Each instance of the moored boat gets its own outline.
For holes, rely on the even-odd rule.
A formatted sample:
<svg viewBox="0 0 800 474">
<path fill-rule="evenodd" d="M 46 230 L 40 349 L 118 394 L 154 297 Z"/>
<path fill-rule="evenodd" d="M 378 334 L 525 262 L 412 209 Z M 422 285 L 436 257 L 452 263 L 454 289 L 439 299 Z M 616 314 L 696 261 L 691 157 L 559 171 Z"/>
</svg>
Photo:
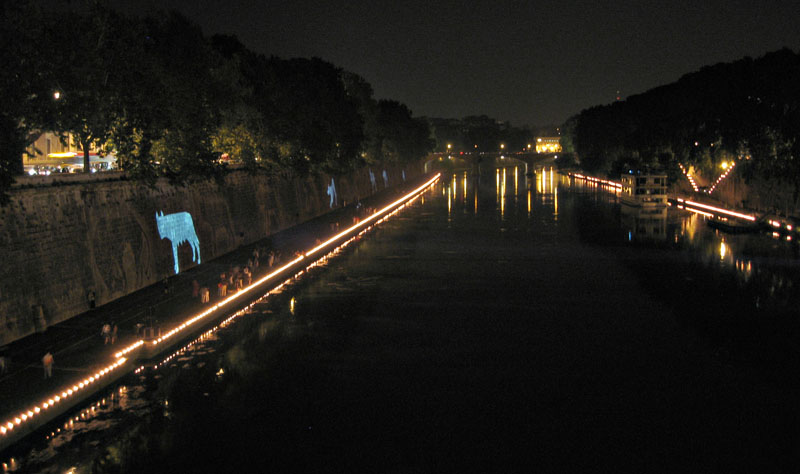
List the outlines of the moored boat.
<svg viewBox="0 0 800 474">
<path fill-rule="evenodd" d="M 762 220 L 753 221 L 747 221 L 734 218 L 727 218 L 718 216 L 714 216 L 706 221 L 709 227 L 711 227 L 727 233 L 754 233 L 763 231 L 768 228 Z"/>
</svg>

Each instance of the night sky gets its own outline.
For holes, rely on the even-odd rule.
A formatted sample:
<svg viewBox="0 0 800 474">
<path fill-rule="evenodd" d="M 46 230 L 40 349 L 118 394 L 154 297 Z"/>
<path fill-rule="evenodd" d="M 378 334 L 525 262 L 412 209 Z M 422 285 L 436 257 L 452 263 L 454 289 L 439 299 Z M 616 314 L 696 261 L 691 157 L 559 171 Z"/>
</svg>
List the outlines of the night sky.
<svg viewBox="0 0 800 474">
<path fill-rule="evenodd" d="M 407 104 L 416 115 L 459 118 L 468 115 L 484 114 L 519 125 L 558 124 L 584 108 L 613 101 L 618 89 L 623 98 L 678 79 L 682 75 L 714 63 L 732 61 L 747 56 L 756 57 L 785 46 L 797 51 L 800 47 L 800 4 L 795 0 L 719 0 L 709 1 L 597 0 L 562 2 L 546 1 L 473 1 L 289 0 L 271 1 L 239 0 L 164 0 L 139 2 L 111 0 L 128 13 L 175 9 L 200 25 L 206 34 L 234 34 L 253 51 L 286 58 L 316 56 L 361 75 L 374 87 L 376 98 L 391 98 Z"/>
</svg>

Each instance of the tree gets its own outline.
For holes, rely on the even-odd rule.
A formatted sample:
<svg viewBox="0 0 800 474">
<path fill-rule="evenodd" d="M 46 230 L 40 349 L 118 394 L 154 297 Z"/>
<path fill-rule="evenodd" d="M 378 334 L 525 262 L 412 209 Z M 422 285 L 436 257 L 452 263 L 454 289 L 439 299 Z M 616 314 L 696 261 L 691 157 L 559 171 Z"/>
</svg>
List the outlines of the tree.
<svg viewBox="0 0 800 474">
<path fill-rule="evenodd" d="M 170 12 L 157 18 L 146 18 L 146 26 L 150 40 L 148 44 L 149 54 L 157 66 L 162 94 L 158 95 L 159 111 L 163 119 L 160 136 L 153 142 L 152 153 L 158 165 L 159 173 L 176 183 L 219 176 L 222 168 L 218 160 L 220 153 L 214 150 L 212 137 L 221 124 L 222 110 L 231 102 L 231 91 L 215 72 L 215 68 L 222 66 L 220 58 L 210 46 L 199 27 L 176 12 Z"/>
<path fill-rule="evenodd" d="M 264 84 L 264 91 L 259 109 L 265 117 L 265 124 L 269 134 L 275 138 L 275 150 L 278 154 L 281 164 L 301 173 L 316 171 L 339 173 L 354 167 L 360 159 L 362 141 L 364 137 L 362 119 L 358 112 L 358 104 L 346 91 L 341 70 L 318 58 L 307 59 L 299 58 L 285 60 L 270 57 L 265 64 L 269 78 Z"/>
<path fill-rule="evenodd" d="M 411 110 L 403 104 L 393 100 L 379 100 L 378 105 L 378 130 L 381 146 L 381 152 L 385 161 L 397 163 L 409 162 L 420 158 L 433 150 L 435 142 L 430 135 L 430 130 L 426 120 L 413 118 Z"/>
<path fill-rule="evenodd" d="M 83 172 L 90 173 L 90 151 L 92 147 L 103 148 L 110 137 L 117 113 L 115 96 L 119 91 L 122 83 L 120 71 L 125 66 L 120 60 L 127 46 L 119 32 L 124 30 L 121 17 L 99 2 L 91 2 L 87 15 L 72 11 L 50 13 L 59 17 L 51 17 L 50 22 L 55 25 L 58 21 L 70 24 L 74 28 L 55 28 L 59 46 L 57 54 L 52 54 L 61 95 L 57 102 L 55 121 L 57 131 L 71 134 L 75 145 L 82 149 L 84 160 Z"/>
<path fill-rule="evenodd" d="M 0 108 L 0 205 L 8 203 L 8 191 L 14 180 L 14 176 L 22 173 L 22 157 L 27 147 L 32 144 L 43 128 L 47 128 L 54 95 L 56 91 L 46 53 L 55 43 L 48 41 L 50 29 L 43 22 L 35 21 L 42 17 L 41 12 L 25 0 L 0 3 L 0 61 L 4 65 L 0 70 L 0 95 L 3 99 L 3 104 Z"/>
</svg>

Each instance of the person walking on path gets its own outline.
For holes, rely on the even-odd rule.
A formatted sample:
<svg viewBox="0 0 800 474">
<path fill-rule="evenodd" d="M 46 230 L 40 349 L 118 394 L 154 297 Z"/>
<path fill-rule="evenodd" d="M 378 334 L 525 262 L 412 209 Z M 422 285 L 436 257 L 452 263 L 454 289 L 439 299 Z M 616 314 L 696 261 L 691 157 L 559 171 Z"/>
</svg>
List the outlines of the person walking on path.
<svg viewBox="0 0 800 474">
<path fill-rule="evenodd" d="M 111 335 L 112 329 L 110 324 L 106 323 L 102 326 L 101 335 L 104 340 L 104 345 L 108 345 L 111 340 Z"/>
<path fill-rule="evenodd" d="M 94 309 L 96 305 L 96 295 L 94 291 L 95 290 L 90 289 L 87 295 L 88 302 L 89 306 L 90 309 Z"/>
<path fill-rule="evenodd" d="M 44 369 L 44 376 L 46 380 L 52 377 L 52 371 L 54 363 L 54 357 L 49 351 L 43 356 L 42 361 Z"/>
<path fill-rule="evenodd" d="M 5 353 L 0 353 L 0 375 L 5 375 L 8 371 L 9 360 Z"/>
<path fill-rule="evenodd" d="M 199 296 L 200 289 L 200 285 L 199 283 L 196 279 L 192 279 L 192 298 L 195 299 Z"/>
<path fill-rule="evenodd" d="M 244 272 L 246 285 L 249 286 L 252 284 L 252 273 L 250 268 L 249 267 L 245 267 Z"/>
<path fill-rule="evenodd" d="M 119 329 L 117 324 L 112 322 L 111 337 L 111 342 L 112 346 L 116 342 L 118 334 Z"/>
</svg>

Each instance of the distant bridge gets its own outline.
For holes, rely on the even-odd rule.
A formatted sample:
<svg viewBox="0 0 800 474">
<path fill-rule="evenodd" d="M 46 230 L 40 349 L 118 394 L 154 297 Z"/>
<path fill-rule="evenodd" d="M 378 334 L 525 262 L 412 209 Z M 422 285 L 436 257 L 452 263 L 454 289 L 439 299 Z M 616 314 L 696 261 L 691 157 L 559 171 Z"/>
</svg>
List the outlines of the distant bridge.
<svg viewBox="0 0 800 474">
<path fill-rule="evenodd" d="M 548 167 L 556 164 L 558 153 L 539 153 L 532 152 L 528 153 L 476 153 L 452 154 L 442 153 L 432 154 L 425 165 L 425 170 L 429 171 L 436 162 L 450 162 L 457 166 L 474 166 L 492 163 L 502 163 L 503 161 L 514 162 L 520 162 L 526 165 L 526 171 L 544 167 Z"/>
</svg>

